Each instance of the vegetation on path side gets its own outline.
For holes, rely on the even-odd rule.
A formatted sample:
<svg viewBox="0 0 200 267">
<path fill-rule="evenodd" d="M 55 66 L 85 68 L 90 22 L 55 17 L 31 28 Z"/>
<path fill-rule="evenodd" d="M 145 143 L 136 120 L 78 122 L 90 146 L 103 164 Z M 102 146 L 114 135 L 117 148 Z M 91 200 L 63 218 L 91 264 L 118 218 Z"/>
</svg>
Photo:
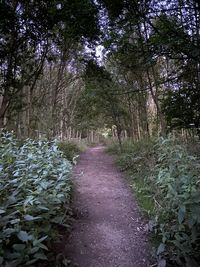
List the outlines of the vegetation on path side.
<svg viewBox="0 0 200 267">
<path fill-rule="evenodd" d="M 176 264 L 182 266 L 192 267 L 199 266 L 200 258 L 200 200 L 199 169 L 200 167 L 198 155 L 194 156 L 189 154 L 185 146 L 179 143 L 173 137 L 161 138 L 157 140 L 148 140 L 141 142 L 124 142 L 121 153 L 119 147 L 115 145 L 109 147 L 109 151 L 118 155 L 117 161 L 122 171 L 125 171 L 128 175 L 131 186 L 136 194 L 140 207 L 149 220 L 148 227 L 153 234 L 154 246 L 156 243 L 156 248 L 155 253 L 158 259 L 159 266 L 165 266 L 169 263 Z"/>
<path fill-rule="evenodd" d="M 59 228 L 62 227 L 66 231 L 69 227 L 69 221 L 70 207 L 69 207 L 71 187 L 71 182 L 70 178 L 72 165 L 68 160 L 63 158 L 63 154 L 58 148 L 56 142 L 42 141 L 36 141 L 28 139 L 23 142 L 19 142 L 12 134 L 6 133 L 2 133 L 0 140 L 0 235 L 0 265 L 12 267 L 19 266 L 35 266 L 36 262 L 47 259 L 48 249 L 50 241 L 59 239 Z"/>
<path fill-rule="evenodd" d="M 74 142 L 65 141 L 62 141 L 58 142 L 58 148 L 63 152 L 63 156 L 72 163 L 75 164 L 79 154 L 84 151 L 87 147 L 87 144 L 83 142 L 79 143 L 78 144 Z"/>
<path fill-rule="evenodd" d="M 100 143 L 108 140 L 117 141 L 120 146 L 119 157 L 122 169 L 130 174 L 132 183 L 142 208 L 151 220 L 149 227 L 156 232 L 160 245 L 157 252 L 161 267 L 169 260 L 190 267 L 200 262 L 199 251 L 199 213 L 200 215 L 198 156 L 200 149 L 196 146 L 197 157 L 170 138 L 150 141 L 155 137 L 161 136 L 165 137 L 170 133 L 187 143 L 189 139 L 200 139 L 200 0 L 31 0 L 1 0 L 0 8 L 0 132 L 4 129 L 15 132 L 19 140 L 27 140 L 21 143 L 8 134 L 0 138 L 0 213 L 1 218 L 0 223 L 0 264 L 24 265 L 45 257 L 46 245 L 54 234 L 54 226 L 68 204 L 70 192 L 70 177 L 71 163 L 75 163 L 78 150 L 75 144 Z M 37 141 L 44 138 L 49 141 Z M 58 144 L 51 140 L 60 140 Z M 46 230 L 42 231 L 43 222 Z M 131 139 L 131 143 L 123 142 Z"/>
</svg>

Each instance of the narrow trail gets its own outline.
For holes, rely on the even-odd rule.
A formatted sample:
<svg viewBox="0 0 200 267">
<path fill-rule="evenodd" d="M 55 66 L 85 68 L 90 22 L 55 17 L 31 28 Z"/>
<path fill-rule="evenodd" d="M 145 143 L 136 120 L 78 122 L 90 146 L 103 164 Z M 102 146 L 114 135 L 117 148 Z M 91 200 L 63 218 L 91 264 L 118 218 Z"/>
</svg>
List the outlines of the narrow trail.
<svg viewBox="0 0 200 267">
<path fill-rule="evenodd" d="M 71 261 L 71 266 L 86 267 L 150 267 L 149 258 L 147 237 L 144 228 L 144 223 L 141 218 L 136 202 L 123 176 L 115 166 L 112 157 L 104 152 L 104 147 L 100 147 L 91 148 L 81 155 L 80 161 L 74 169 L 74 173 L 76 188 L 74 203 L 77 214 L 77 219 L 74 224 L 73 230 L 65 248 L 65 254 Z"/>
</svg>

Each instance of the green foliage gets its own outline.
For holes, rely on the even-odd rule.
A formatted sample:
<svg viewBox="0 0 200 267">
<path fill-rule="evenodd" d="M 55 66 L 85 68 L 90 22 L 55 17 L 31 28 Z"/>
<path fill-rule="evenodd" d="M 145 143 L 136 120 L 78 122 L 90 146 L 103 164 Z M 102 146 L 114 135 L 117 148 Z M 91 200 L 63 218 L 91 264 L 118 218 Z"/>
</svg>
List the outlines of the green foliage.
<svg viewBox="0 0 200 267">
<path fill-rule="evenodd" d="M 152 46 L 152 50 L 155 54 L 165 56 L 168 61 L 168 78 L 170 81 L 167 86 L 165 84 L 164 96 L 161 102 L 162 110 L 166 117 L 166 122 L 170 128 L 183 128 L 187 129 L 192 128 L 196 128 L 199 136 L 200 117 L 199 119 L 199 80 L 195 76 L 200 56 L 199 42 L 194 42 L 195 38 L 191 38 L 190 33 L 187 28 L 191 26 L 187 25 L 190 15 L 185 13 L 185 17 L 181 20 L 176 16 L 165 15 L 163 12 L 155 21 L 154 25 L 155 29 L 149 40 Z M 185 23 L 182 22 L 186 19 Z"/>
<path fill-rule="evenodd" d="M 32 1 L 0 1 L 0 34 L 1 38 L 0 55 L 0 66 L 1 70 L 0 75 L 0 95 L 3 99 L 3 105 L 0 105 L 0 122 L 4 127 L 3 118 L 6 116 L 9 121 L 12 118 L 28 104 L 25 97 L 27 96 L 30 88 L 31 92 L 35 89 L 36 83 L 39 79 L 43 72 L 45 61 L 60 61 L 59 56 L 62 55 L 63 64 L 70 61 L 72 56 L 74 60 L 74 51 L 78 51 L 84 42 L 88 44 L 93 41 L 98 39 L 100 32 L 98 21 L 98 11 L 96 6 L 91 0 L 79 0 L 73 1 L 65 0 L 61 1 L 45 0 L 42 1 L 34 0 Z"/>
<path fill-rule="evenodd" d="M 127 172 L 130 178 L 130 183 L 134 190 L 140 206 L 145 213 L 149 218 L 149 228 L 154 234 L 154 239 L 155 243 L 159 243 L 156 253 L 161 266 L 165 266 L 166 261 L 176 262 L 182 266 L 197 266 L 200 259 L 199 251 L 200 247 L 200 206 L 199 167 L 198 158 L 189 155 L 185 147 L 171 137 L 166 138 L 162 138 L 156 141 L 143 141 L 136 143 L 124 143 L 122 152 L 118 158 L 118 162 L 122 170 Z M 117 152 L 119 156 L 120 151 L 114 146 L 111 148 L 112 152 Z"/>
<path fill-rule="evenodd" d="M 184 129 L 196 128 L 199 134 L 200 119 L 199 116 L 199 105 L 200 99 L 199 94 L 199 90 L 193 86 L 192 87 L 190 82 L 187 83 L 189 84 L 185 84 L 185 87 L 181 88 L 178 90 L 170 90 L 165 93 L 165 98 L 162 102 L 162 107 L 164 114 L 165 112 L 167 124 L 172 128 L 186 128 Z M 192 76 L 191 79 L 193 78 Z"/>
<path fill-rule="evenodd" d="M 146 179 L 153 167 L 155 160 L 154 150 L 153 149 L 155 144 L 155 140 L 150 140 L 146 139 L 138 142 L 128 141 L 124 142 L 121 151 L 118 144 L 114 143 L 108 147 L 108 152 L 109 152 L 115 155 L 118 155 L 117 159 L 117 163 L 120 167 L 121 171 L 123 171 L 127 174 L 131 187 L 135 193 L 138 201 L 139 206 L 145 215 L 149 216 L 154 214 L 154 204 L 151 192 L 151 181 Z"/>
<path fill-rule="evenodd" d="M 68 160 L 73 163 L 76 158 L 80 152 L 80 148 L 79 147 L 76 143 L 70 142 L 59 142 L 58 145 L 59 149 L 63 152 L 65 158 Z"/>
<path fill-rule="evenodd" d="M 155 183 L 160 193 L 160 197 L 162 202 L 161 207 L 157 212 L 158 216 L 158 229 L 161 236 L 164 249 L 158 252 L 159 255 L 166 256 L 180 264 L 187 263 L 187 266 L 198 266 L 199 259 L 200 239 L 200 205 L 199 168 L 200 165 L 195 157 L 189 156 L 186 150 L 183 146 L 176 144 L 172 138 L 160 139 L 157 146 L 158 152 L 158 162 L 157 166 L 158 174 L 155 178 Z"/>
<path fill-rule="evenodd" d="M 108 0 L 102 0 L 103 5 L 107 8 L 109 16 L 113 19 L 116 19 L 121 13 L 123 9 L 124 5 L 123 1 L 121 0 L 116 0 L 115 2 Z"/>
<path fill-rule="evenodd" d="M 3 133 L 0 139 L 0 189 L 1 193 L 0 198 L 0 265 L 13 267 L 16 266 L 27 266 L 34 265 L 36 261 L 47 259 L 46 254 L 48 250 L 47 245 L 52 238 L 58 237 L 57 225 L 61 225 L 67 228 L 66 219 L 67 209 L 69 209 L 70 193 L 71 188 L 70 179 L 71 165 L 68 160 L 63 159 L 63 155 L 59 150 L 55 142 L 26 140 L 22 145 L 9 133 Z"/>
</svg>

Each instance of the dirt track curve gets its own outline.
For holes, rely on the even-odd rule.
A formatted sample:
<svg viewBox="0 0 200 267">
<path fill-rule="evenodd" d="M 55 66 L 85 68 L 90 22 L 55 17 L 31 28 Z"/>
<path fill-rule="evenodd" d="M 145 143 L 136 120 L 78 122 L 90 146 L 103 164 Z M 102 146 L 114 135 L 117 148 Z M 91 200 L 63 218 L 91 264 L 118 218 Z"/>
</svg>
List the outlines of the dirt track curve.
<svg viewBox="0 0 200 267">
<path fill-rule="evenodd" d="M 72 232 L 65 248 L 65 254 L 71 261 L 71 266 L 84 267 L 150 267 L 149 258 L 148 245 L 144 222 L 142 220 L 135 200 L 123 176 L 115 166 L 112 157 L 104 152 L 104 148 L 100 146 L 89 149 L 81 155 L 79 162 L 74 169 L 74 173 L 76 188 L 74 203 L 77 215 L 77 219 L 74 224 Z"/>
</svg>

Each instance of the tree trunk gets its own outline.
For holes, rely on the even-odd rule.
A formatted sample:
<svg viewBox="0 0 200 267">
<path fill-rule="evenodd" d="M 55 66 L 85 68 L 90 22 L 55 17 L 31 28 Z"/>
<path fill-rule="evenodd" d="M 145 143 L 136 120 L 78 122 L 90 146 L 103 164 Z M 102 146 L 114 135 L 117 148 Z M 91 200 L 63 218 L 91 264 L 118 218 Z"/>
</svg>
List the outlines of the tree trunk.
<svg viewBox="0 0 200 267">
<path fill-rule="evenodd" d="M 7 110 L 9 106 L 9 98 L 7 94 L 6 96 L 6 92 L 4 96 L 1 97 L 3 98 L 1 103 L 0 110 L 0 128 L 4 128 L 5 126 L 5 115 Z"/>
</svg>

